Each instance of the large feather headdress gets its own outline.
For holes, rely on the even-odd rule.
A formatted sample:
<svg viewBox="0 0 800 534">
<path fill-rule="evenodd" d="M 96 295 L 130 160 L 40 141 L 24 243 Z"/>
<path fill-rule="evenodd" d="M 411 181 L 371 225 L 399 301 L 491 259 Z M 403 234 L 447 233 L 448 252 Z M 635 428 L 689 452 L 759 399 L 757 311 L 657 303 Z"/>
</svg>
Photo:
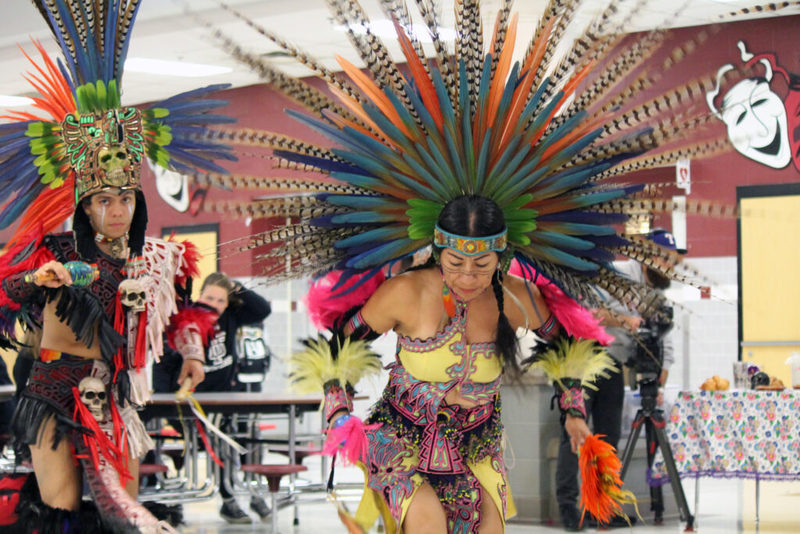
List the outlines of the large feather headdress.
<svg viewBox="0 0 800 534">
<path fill-rule="evenodd" d="M 0 228 L 4 228 L 23 216 L 11 244 L 34 231 L 53 231 L 72 214 L 78 201 L 107 187 L 139 189 L 140 168 L 145 156 L 165 167 L 184 172 L 209 171 L 224 173 L 223 169 L 214 163 L 214 159 L 233 159 L 227 146 L 201 139 L 208 125 L 234 121 L 212 112 L 224 101 L 207 99 L 208 94 L 226 86 L 218 85 L 183 93 L 141 110 L 121 105 L 121 81 L 133 24 L 139 7 L 139 0 L 99 0 L 87 2 L 64 0 L 33 0 L 50 28 L 64 56 L 54 62 L 39 43 L 33 42 L 43 58 L 39 64 L 26 54 L 36 70 L 26 77 L 39 93 L 34 105 L 42 114 L 22 112 L 10 113 L 3 117 L 14 122 L 0 125 L 0 198 L 6 199 L 0 212 Z"/>
<path fill-rule="evenodd" d="M 657 92 L 657 83 L 709 34 L 703 33 L 667 54 L 660 63 L 647 61 L 665 41 L 665 32 L 657 30 L 632 37 L 622 33 L 631 15 L 617 15 L 621 3 L 615 1 L 577 38 L 564 58 L 556 61 L 556 49 L 581 2 L 573 0 L 551 0 L 519 63 L 512 62 L 517 37 L 517 17 L 511 14 L 511 1 L 503 1 L 490 39 L 484 42 L 479 1 L 454 0 L 457 39 L 453 47 L 439 37 L 440 13 L 433 0 L 415 0 L 436 52 L 427 58 L 413 31 L 406 1 L 380 0 L 380 6 L 394 23 L 403 58 L 394 62 L 382 40 L 371 31 L 367 15 L 356 0 L 327 0 L 334 20 L 344 28 L 367 68 L 363 69 L 337 57 L 345 76 L 337 75 L 281 38 L 231 8 L 227 8 L 327 81 L 331 95 L 278 71 L 257 54 L 246 51 L 221 30 L 208 23 L 216 38 L 232 55 L 251 66 L 268 83 L 307 109 L 287 113 L 329 138 L 326 146 L 266 131 L 222 131 L 218 136 L 231 142 L 270 147 L 279 168 L 314 172 L 312 176 L 265 179 L 245 176 L 200 178 L 218 186 L 264 188 L 269 196 L 250 203 L 217 205 L 217 209 L 255 217 L 287 217 L 289 224 L 252 237 L 247 247 L 259 249 L 263 273 L 274 281 L 286 276 L 288 254 L 291 277 L 342 269 L 346 273 L 375 271 L 430 244 L 439 213 L 448 200 L 471 193 L 492 199 L 505 213 L 509 246 L 524 267 L 542 273 L 573 296 L 595 300 L 586 278 L 633 306 L 645 305 L 649 297 L 629 284 L 608 266 L 618 253 L 638 259 L 660 253 L 641 241 L 627 239 L 617 230 L 632 212 L 663 206 L 644 185 L 628 177 L 632 171 L 668 165 L 678 159 L 717 155 L 728 148 L 723 135 L 688 144 L 685 133 L 701 128 L 709 119 L 701 104 L 704 93 L 715 85 L 712 74 Z"/>
</svg>

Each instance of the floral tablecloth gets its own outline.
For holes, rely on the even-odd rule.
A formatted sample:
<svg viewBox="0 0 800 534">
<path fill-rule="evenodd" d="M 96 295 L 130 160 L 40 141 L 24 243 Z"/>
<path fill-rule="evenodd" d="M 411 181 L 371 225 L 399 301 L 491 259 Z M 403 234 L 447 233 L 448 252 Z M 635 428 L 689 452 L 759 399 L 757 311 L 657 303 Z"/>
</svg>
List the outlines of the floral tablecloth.
<svg viewBox="0 0 800 534">
<path fill-rule="evenodd" d="M 740 390 L 716 392 L 712 391 L 684 391 L 679 394 L 676 402 L 665 414 L 667 421 L 666 432 L 680 477 L 698 477 L 702 476 L 768 479 L 800 479 L 800 391 L 787 389 L 782 391 L 762 391 Z M 660 451 L 655 459 L 652 476 L 656 480 L 667 477 Z"/>
</svg>

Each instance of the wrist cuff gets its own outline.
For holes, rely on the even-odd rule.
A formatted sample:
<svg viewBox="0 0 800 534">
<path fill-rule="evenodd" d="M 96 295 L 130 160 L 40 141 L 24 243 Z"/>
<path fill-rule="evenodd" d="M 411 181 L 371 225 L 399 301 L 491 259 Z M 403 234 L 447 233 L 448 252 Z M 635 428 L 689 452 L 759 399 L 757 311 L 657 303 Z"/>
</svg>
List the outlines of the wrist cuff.
<svg viewBox="0 0 800 534">
<path fill-rule="evenodd" d="M 186 330 L 178 335 L 175 340 L 176 350 L 180 353 L 184 360 L 188 359 L 197 360 L 204 363 L 205 361 L 204 349 L 201 337 L 199 333 L 193 330 Z"/>
<path fill-rule="evenodd" d="M 326 421 L 330 422 L 331 417 L 339 411 L 343 411 L 352 412 L 352 396 L 347 394 L 346 388 L 342 388 L 337 381 L 332 381 L 325 385 L 324 412 Z"/>
<path fill-rule="evenodd" d="M 587 418 L 587 417 L 582 387 L 572 385 L 561 391 L 559 395 L 559 408 L 563 414 L 567 414 L 576 417 Z"/>
<path fill-rule="evenodd" d="M 9 276 L 2 282 L 3 288 L 10 299 L 16 302 L 25 302 L 42 290 L 30 279 L 35 270 L 30 270 L 17 273 Z"/>
</svg>

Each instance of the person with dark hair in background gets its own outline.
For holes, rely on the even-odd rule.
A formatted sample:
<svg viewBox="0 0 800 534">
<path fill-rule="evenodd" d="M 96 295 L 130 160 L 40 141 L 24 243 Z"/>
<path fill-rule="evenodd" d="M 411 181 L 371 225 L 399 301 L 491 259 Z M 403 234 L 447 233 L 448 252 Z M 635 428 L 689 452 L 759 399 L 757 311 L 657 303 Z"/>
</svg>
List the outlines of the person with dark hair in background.
<svg viewBox="0 0 800 534">
<path fill-rule="evenodd" d="M 601 439 L 617 448 L 622 432 L 622 420 L 625 392 L 625 379 L 622 371 L 623 367 L 634 354 L 637 345 L 635 334 L 642 325 L 644 319 L 618 301 L 606 295 L 607 309 L 598 309 L 595 313 L 615 340 L 605 348 L 607 353 L 615 359 L 618 370 L 607 372 L 609 376 L 599 378 L 594 384 L 598 389 L 586 389 L 586 409 L 589 414 L 593 433 L 605 436 Z M 578 482 L 578 458 L 571 452 L 568 437 L 564 432 L 561 437 L 556 470 L 556 494 L 561 522 L 566 531 L 581 531 L 580 516 L 577 507 L 579 489 Z M 615 269 L 633 282 L 661 292 L 670 286 L 671 280 L 656 270 L 633 260 L 613 262 Z M 669 252 L 675 253 L 674 261 L 678 261 L 678 254 L 683 254 L 686 250 L 676 248 L 674 236 L 668 231 L 658 228 L 644 235 L 647 240 Z M 668 371 L 674 360 L 672 338 L 668 335 L 661 339 L 663 359 L 659 382 L 662 387 L 667 379 Z M 663 512 L 663 504 L 654 499 L 652 505 L 658 521 Z M 614 527 L 629 527 L 628 522 L 617 516 L 609 526 Z M 663 255 L 654 254 L 650 259 L 667 268 Z M 635 522 L 636 518 L 631 516 L 630 521 Z M 652 488 L 659 492 L 661 488 Z"/>
<path fill-rule="evenodd" d="M 239 360 L 236 342 L 236 332 L 243 325 L 260 324 L 272 312 L 269 302 L 252 290 L 244 288 L 240 283 L 232 281 L 223 273 L 216 272 L 209 275 L 204 279 L 196 304 L 203 305 L 211 308 L 219 314 L 213 335 L 206 349 L 204 369 L 205 379 L 194 391 L 199 392 L 228 392 L 240 389 L 236 377 Z M 153 370 L 153 385 L 156 392 L 176 392 L 180 385 L 177 380 L 179 358 L 173 351 L 167 351 L 159 363 L 155 364 Z M 219 513 L 229 523 L 248 523 L 252 520 L 239 506 L 226 482 L 232 478 L 232 458 L 228 458 L 224 465 L 221 484 L 219 489 L 224 503 Z M 263 498 L 252 496 L 249 507 L 263 519 L 269 515 L 270 510 Z M 230 423 L 230 418 L 226 418 L 226 423 Z"/>
</svg>

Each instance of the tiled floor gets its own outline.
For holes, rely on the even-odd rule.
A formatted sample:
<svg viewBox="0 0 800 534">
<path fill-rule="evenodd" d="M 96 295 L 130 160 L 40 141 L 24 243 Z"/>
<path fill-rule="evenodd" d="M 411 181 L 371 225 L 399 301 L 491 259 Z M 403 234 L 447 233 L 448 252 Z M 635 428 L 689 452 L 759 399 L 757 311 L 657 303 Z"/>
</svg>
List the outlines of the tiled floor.
<svg viewBox="0 0 800 534">
<path fill-rule="evenodd" d="M 761 483 L 760 525 L 755 525 L 755 483 L 748 481 L 709 479 L 701 479 L 700 486 L 699 512 L 695 512 L 695 485 L 691 480 L 683 483 L 690 509 L 697 514 L 696 531 L 705 534 L 752 533 L 767 534 L 777 534 L 800 533 L 800 483 Z M 281 508 L 279 512 L 279 532 L 286 534 L 332 534 L 347 531 L 339 522 L 333 505 L 319 499 L 310 503 L 311 494 L 304 494 L 299 508 L 300 526 L 292 526 L 292 508 Z M 256 521 L 250 525 L 229 525 L 218 516 L 220 502 L 218 497 L 209 501 L 184 505 L 184 515 L 189 524 L 182 530 L 187 534 L 227 534 L 258 532 L 271 533 L 269 522 Z M 667 510 L 667 516 L 674 515 L 673 519 L 668 518 L 662 526 L 652 526 L 652 516 L 648 514 L 644 517 L 646 524 L 637 524 L 632 530 L 637 534 L 661 534 L 684 532 L 684 525 L 678 521 L 676 511 Z M 564 532 L 558 525 L 541 525 L 519 524 L 511 522 L 508 526 L 506 534 L 553 533 Z M 246 496 L 242 496 L 239 500 L 245 510 L 248 501 Z M 309 473 L 319 473 L 319 467 L 311 464 Z M 345 471 L 345 479 L 353 476 Z M 585 532 L 595 532 L 594 528 Z"/>
</svg>

